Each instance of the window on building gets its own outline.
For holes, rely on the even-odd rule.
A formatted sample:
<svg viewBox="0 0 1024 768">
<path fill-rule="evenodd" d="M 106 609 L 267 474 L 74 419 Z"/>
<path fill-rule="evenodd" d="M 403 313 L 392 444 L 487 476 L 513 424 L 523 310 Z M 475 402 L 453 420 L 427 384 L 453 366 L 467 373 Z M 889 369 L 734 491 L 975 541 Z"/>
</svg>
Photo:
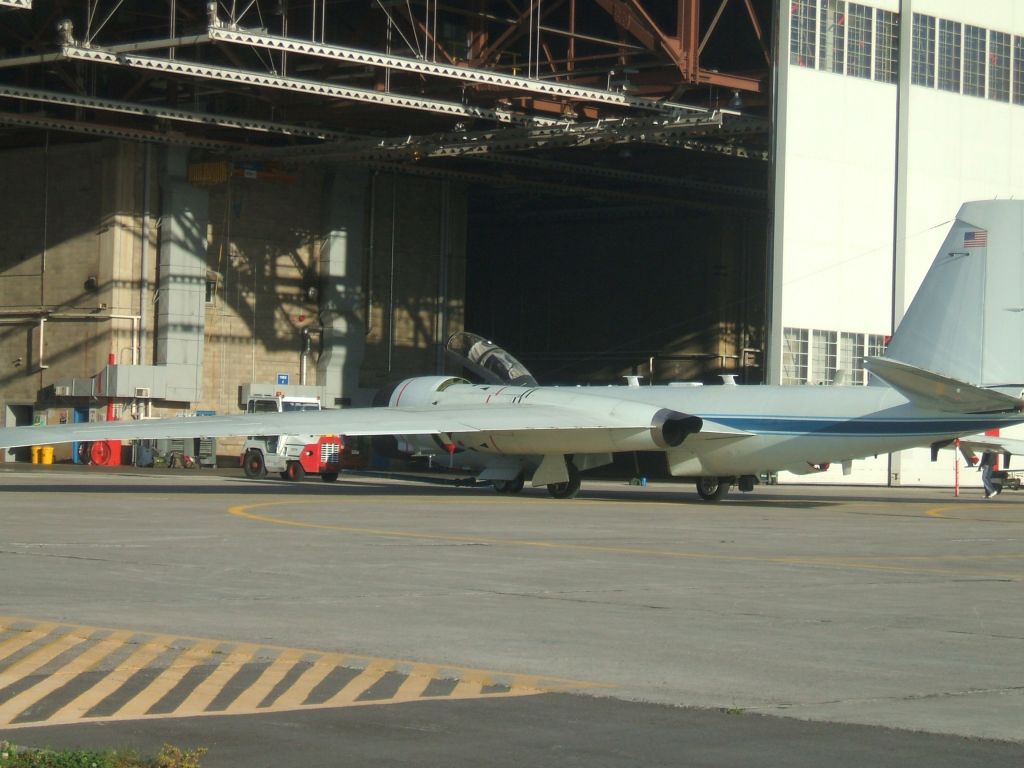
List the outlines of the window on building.
<svg viewBox="0 0 1024 768">
<path fill-rule="evenodd" d="M 988 84 L 988 98 L 1005 102 L 1009 101 L 1010 44 L 1010 35 L 1006 33 L 990 31 L 988 58 L 989 73 Z"/>
<path fill-rule="evenodd" d="M 864 334 L 842 332 L 839 337 L 838 366 L 838 377 L 841 383 L 853 385 L 863 385 L 865 381 L 864 357 L 865 341 Z"/>
<path fill-rule="evenodd" d="M 986 85 L 986 59 L 987 33 L 985 29 L 965 24 L 964 30 L 963 49 L 963 94 L 984 97 Z"/>
<path fill-rule="evenodd" d="M 935 87 L 935 71 L 936 21 L 934 17 L 913 13 L 912 42 L 912 68 L 911 79 L 913 84 Z"/>
<path fill-rule="evenodd" d="M 820 68 L 828 71 L 842 74 L 845 70 L 846 0 L 821 0 L 821 5 L 819 31 Z"/>
<path fill-rule="evenodd" d="M 1013 41 L 1013 65 L 1012 69 L 1013 75 L 1012 100 L 1014 104 L 1024 104 L 1024 37 L 1014 36 Z"/>
<path fill-rule="evenodd" d="M 837 365 L 837 333 L 833 331 L 823 331 L 815 330 L 812 337 L 811 354 L 811 370 L 814 383 L 824 385 L 834 383 Z"/>
<path fill-rule="evenodd" d="M 893 83 L 897 81 L 898 31 L 898 17 L 897 13 L 881 10 L 875 10 L 876 25 L 875 50 L 875 79 L 882 82 Z"/>
<path fill-rule="evenodd" d="M 938 26 L 938 54 L 937 83 L 939 89 L 954 92 L 960 92 L 961 84 L 962 24 L 940 18 Z"/>
<path fill-rule="evenodd" d="M 886 347 L 886 336 L 879 334 L 869 334 L 867 337 L 867 357 L 878 357 L 884 354 Z"/>
<path fill-rule="evenodd" d="M 817 5 L 817 0 L 793 0 L 791 7 L 791 63 L 800 66 L 816 68 L 815 52 L 815 25 Z"/>
<path fill-rule="evenodd" d="M 784 328 L 783 345 L 783 360 L 782 383 L 790 385 L 795 384 L 803 384 L 807 382 L 808 366 L 808 329 Z"/>
<path fill-rule="evenodd" d="M 848 46 L 847 73 L 852 76 L 871 79 L 872 46 L 872 8 L 856 3 L 850 3 L 848 7 Z"/>
</svg>

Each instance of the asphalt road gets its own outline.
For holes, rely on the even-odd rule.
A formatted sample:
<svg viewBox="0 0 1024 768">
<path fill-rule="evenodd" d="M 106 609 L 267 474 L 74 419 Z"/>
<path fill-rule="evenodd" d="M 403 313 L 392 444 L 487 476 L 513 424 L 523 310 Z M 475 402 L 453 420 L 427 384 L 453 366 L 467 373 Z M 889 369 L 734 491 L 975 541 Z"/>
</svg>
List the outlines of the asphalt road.
<svg viewBox="0 0 1024 768">
<path fill-rule="evenodd" d="M 28 746 L 134 746 L 154 752 L 163 742 L 210 747 L 204 766 L 413 764 L 488 765 L 1024 765 L 1024 508 L 1010 492 L 986 503 L 977 492 L 956 500 L 945 490 L 775 487 L 705 505 L 687 487 L 587 484 L 579 499 L 559 502 L 533 490 L 511 498 L 480 489 L 427 486 L 368 477 L 296 484 L 197 471 L 100 471 L 6 466 L 0 477 L 0 736 Z"/>
</svg>

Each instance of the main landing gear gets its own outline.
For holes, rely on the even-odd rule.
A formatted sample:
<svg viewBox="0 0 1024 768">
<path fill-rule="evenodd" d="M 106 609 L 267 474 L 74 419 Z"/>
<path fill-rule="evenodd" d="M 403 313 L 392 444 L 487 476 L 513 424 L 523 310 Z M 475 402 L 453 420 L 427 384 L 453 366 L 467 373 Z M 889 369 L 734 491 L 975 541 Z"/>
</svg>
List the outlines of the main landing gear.
<svg viewBox="0 0 1024 768">
<path fill-rule="evenodd" d="M 567 499 L 576 497 L 580 490 L 581 484 L 581 480 L 579 471 L 571 461 L 567 461 L 566 466 L 569 475 L 569 479 L 565 482 L 548 484 L 547 489 L 549 493 L 553 498 L 560 499 Z"/>
<path fill-rule="evenodd" d="M 696 482 L 696 489 L 699 496 L 706 501 L 719 501 L 726 496 L 732 484 L 733 478 L 725 477 L 699 477 Z"/>
<path fill-rule="evenodd" d="M 525 482 L 523 475 L 519 474 L 513 480 L 493 480 L 492 484 L 496 493 L 501 494 L 518 494 L 523 490 Z"/>
</svg>

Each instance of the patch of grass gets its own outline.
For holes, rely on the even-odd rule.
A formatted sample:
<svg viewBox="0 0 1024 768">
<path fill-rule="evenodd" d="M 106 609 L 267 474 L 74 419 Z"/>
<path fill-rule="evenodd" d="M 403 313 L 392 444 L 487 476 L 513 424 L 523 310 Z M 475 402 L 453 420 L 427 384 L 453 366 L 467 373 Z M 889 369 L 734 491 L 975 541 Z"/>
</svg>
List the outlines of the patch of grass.
<svg viewBox="0 0 1024 768">
<path fill-rule="evenodd" d="M 207 750 L 203 748 L 185 750 L 166 743 L 156 757 L 144 757 L 131 750 L 121 751 L 116 750 L 94 751 L 79 750 L 61 751 L 18 747 L 6 741 L 0 741 L 0 768 L 201 768 L 201 760 Z"/>
</svg>

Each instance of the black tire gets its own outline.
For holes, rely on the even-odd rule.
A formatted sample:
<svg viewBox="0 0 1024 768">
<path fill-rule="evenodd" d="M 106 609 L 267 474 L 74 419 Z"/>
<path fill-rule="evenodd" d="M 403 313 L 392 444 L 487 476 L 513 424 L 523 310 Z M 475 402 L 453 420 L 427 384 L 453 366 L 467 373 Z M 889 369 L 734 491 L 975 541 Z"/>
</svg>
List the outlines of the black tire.
<svg viewBox="0 0 1024 768">
<path fill-rule="evenodd" d="M 320 474 L 320 477 L 323 482 L 331 483 L 336 481 L 339 476 L 339 472 L 334 471 L 332 472 L 324 472 Z"/>
<path fill-rule="evenodd" d="M 549 493 L 553 498 L 560 499 L 568 499 L 576 497 L 580 490 L 581 486 L 581 480 L 579 471 L 571 461 L 566 463 L 569 476 L 568 482 L 548 484 L 547 489 Z"/>
<path fill-rule="evenodd" d="M 495 491 L 500 494 L 518 494 L 523 490 L 525 482 L 523 475 L 521 474 L 511 480 L 497 480 L 491 481 Z"/>
<path fill-rule="evenodd" d="M 296 461 L 288 462 L 286 473 L 286 476 L 289 481 L 300 482 L 305 479 L 306 473 L 300 462 Z"/>
<path fill-rule="evenodd" d="M 262 453 L 257 450 L 248 450 L 245 455 L 243 465 L 244 471 L 246 476 L 252 479 L 261 479 L 266 477 L 267 472 Z"/>
<path fill-rule="evenodd" d="M 699 496 L 706 501 L 711 501 L 715 502 L 719 501 L 727 495 L 732 483 L 732 479 L 723 477 L 700 477 L 696 483 L 696 489 Z"/>
</svg>

